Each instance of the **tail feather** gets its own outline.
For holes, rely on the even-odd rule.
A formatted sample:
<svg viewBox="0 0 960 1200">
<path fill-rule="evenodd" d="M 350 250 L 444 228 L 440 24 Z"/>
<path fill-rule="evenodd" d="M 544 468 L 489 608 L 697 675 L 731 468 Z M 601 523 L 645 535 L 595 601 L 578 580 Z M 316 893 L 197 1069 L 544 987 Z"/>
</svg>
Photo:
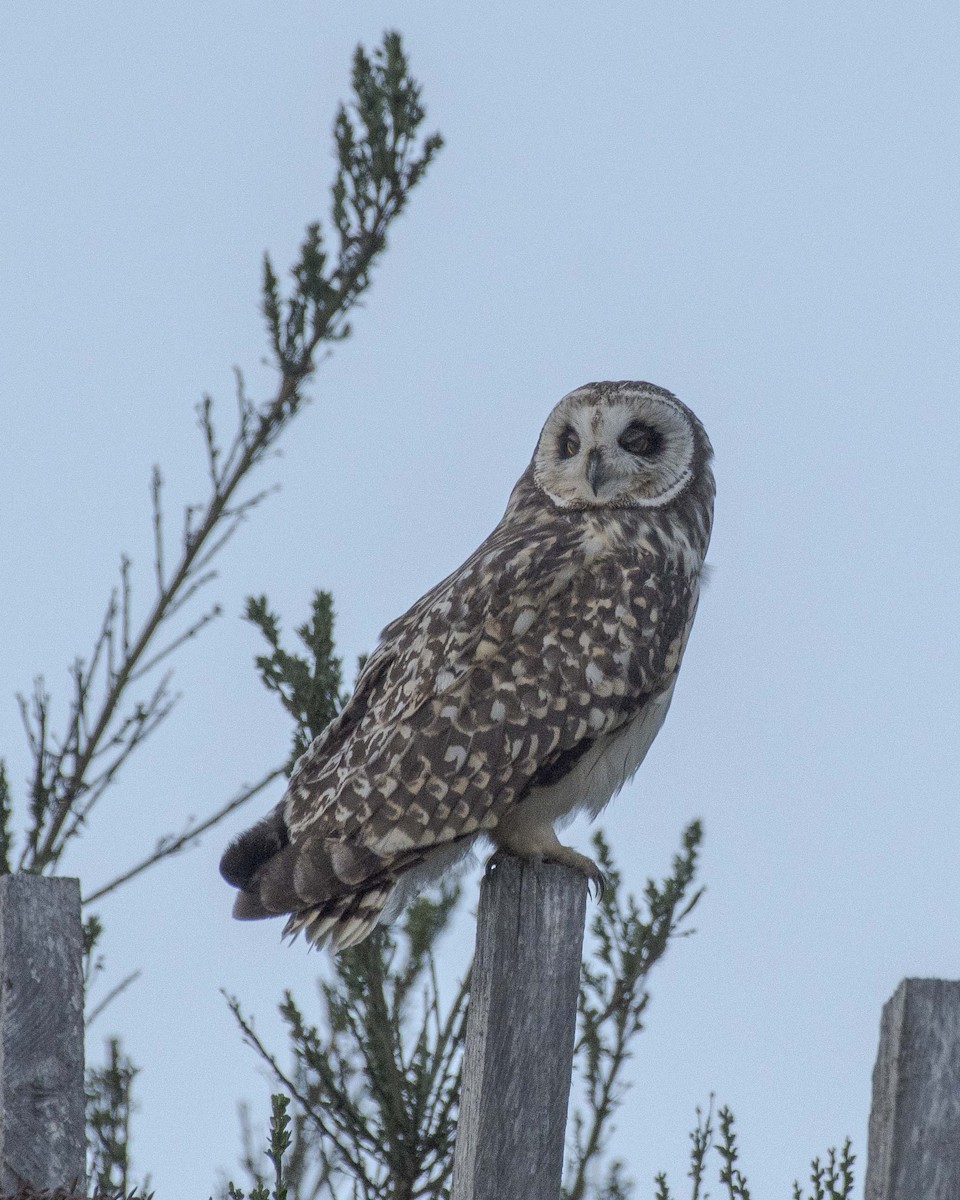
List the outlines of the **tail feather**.
<svg viewBox="0 0 960 1200">
<path fill-rule="evenodd" d="M 319 948 L 328 943 L 333 950 L 338 951 L 356 944 L 368 936 L 379 922 L 395 885 L 391 882 L 362 893 L 336 898 L 323 906 L 292 913 L 284 929 L 284 935 L 293 938 L 301 931 L 308 942 Z"/>
</svg>

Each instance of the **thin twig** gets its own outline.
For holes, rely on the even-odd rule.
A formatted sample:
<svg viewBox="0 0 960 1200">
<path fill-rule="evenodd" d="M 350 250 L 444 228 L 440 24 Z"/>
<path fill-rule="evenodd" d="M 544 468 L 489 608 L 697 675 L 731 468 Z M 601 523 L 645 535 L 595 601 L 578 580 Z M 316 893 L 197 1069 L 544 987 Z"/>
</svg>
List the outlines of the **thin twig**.
<svg viewBox="0 0 960 1200">
<path fill-rule="evenodd" d="M 108 993 L 85 1018 L 84 1024 L 87 1029 L 112 1001 L 118 997 L 124 990 L 141 976 L 142 971 L 138 969 L 125 978 Z"/>
<path fill-rule="evenodd" d="M 275 768 L 254 785 L 243 790 L 240 794 L 229 801 L 203 822 L 190 827 L 172 841 L 161 839 L 161 843 L 151 855 L 84 898 L 83 903 L 88 904 L 100 899 L 138 875 L 157 862 L 182 850 L 193 840 L 207 831 L 255 796 L 276 779 L 284 774 L 283 768 Z"/>
<path fill-rule="evenodd" d="M 131 559 L 124 553 L 121 557 L 120 569 L 122 585 L 122 643 L 124 660 L 128 656 L 130 640 L 130 620 L 131 594 L 130 575 Z M 111 679 L 115 673 L 111 671 Z"/>
<path fill-rule="evenodd" d="M 178 598 L 171 601 L 164 619 L 167 620 L 174 615 L 204 586 L 218 577 L 218 572 L 214 570 L 207 571 L 197 576 L 196 569 L 191 574 L 196 576 L 189 585 L 184 588 Z M 146 671 L 147 667 L 140 667 L 131 675 L 131 679 L 137 678 Z"/>
<path fill-rule="evenodd" d="M 151 495 L 153 519 L 155 558 L 155 565 L 158 593 L 162 596 L 165 590 L 164 583 L 164 555 L 162 517 L 161 494 L 163 482 L 159 466 L 154 465 L 151 480 Z"/>
<path fill-rule="evenodd" d="M 222 992 L 246 1040 L 268 1065 L 275 1076 L 287 1089 L 300 1106 L 305 1115 L 312 1121 L 323 1134 L 331 1140 L 347 1164 L 358 1177 L 365 1177 L 365 1172 L 361 1156 L 354 1157 L 344 1147 L 341 1140 L 325 1121 L 323 1116 L 282 1069 L 276 1059 L 261 1041 L 241 1011 L 238 999 Z"/>
<path fill-rule="evenodd" d="M 138 680 L 173 652 L 192 638 L 209 623 L 222 615 L 223 610 L 221 604 L 217 604 L 163 649 L 161 650 L 130 676 L 131 682 Z"/>
<path fill-rule="evenodd" d="M 203 432 L 208 464 L 208 469 L 214 493 L 219 489 L 221 478 L 217 464 L 220 453 L 216 438 L 212 417 L 213 400 L 209 395 L 204 395 L 202 402 L 197 407 L 200 426 Z"/>
</svg>

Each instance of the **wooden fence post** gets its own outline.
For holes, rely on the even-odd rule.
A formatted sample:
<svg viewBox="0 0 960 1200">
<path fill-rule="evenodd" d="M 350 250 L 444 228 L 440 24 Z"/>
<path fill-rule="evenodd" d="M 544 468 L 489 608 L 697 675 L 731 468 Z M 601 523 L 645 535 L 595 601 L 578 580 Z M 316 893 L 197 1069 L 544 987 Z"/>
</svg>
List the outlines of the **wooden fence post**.
<svg viewBox="0 0 960 1200">
<path fill-rule="evenodd" d="M 865 1200 L 956 1200 L 960 1195 L 960 983 L 935 979 L 905 979 L 884 1007 L 881 1022 L 880 1044 L 873 1076 L 873 1091 L 869 1130 Z"/>
<path fill-rule="evenodd" d="M 85 1163 L 82 942 L 79 880 L 19 874 L 0 877 L 0 1193 L 15 1193 L 22 1183 L 37 1189 L 83 1186 Z"/>
<path fill-rule="evenodd" d="M 564 1137 L 571 1078 L 587 889 L 585 877 L 570 868 L 504 856 L 482 882 L 478 909 L 476 954 L 472 976 L 452 1191 L 453 1200 L 558 1200 L 563 1162 Z"/>
</svg>

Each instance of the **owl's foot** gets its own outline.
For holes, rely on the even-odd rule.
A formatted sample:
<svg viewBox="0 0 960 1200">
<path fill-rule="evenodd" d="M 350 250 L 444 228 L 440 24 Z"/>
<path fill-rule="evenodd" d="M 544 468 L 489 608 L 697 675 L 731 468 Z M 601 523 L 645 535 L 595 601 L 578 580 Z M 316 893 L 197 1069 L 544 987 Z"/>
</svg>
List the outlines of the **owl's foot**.
<svg viewBox="0 0 960 1200">
<path fill-rule="evenodd" d="M 555 863 L 573 868 L 586 876 L 588 883 L 588 889 L 595 888 L 595 898 L 598 902 L 603 896 L 606 885 L 606 878 L 595 862 L 587 856 L 557 842 L 557 846 L 544 856 L 544 861 Z"/>
<path fill-rule="evenodd" d="M 604 893 L 606 882 L 604 875 L 592 859 L 560 843 L 552 826 L 529 826 L 509 825 L 504 821 L 490 833 L 497 848 L 486 864 L 485 874 L 489 875 L 506 854 L 568 866 L 586 876 L 589 888 L 595 889 L 595 897 L 598 901 Z"/>
</svg>

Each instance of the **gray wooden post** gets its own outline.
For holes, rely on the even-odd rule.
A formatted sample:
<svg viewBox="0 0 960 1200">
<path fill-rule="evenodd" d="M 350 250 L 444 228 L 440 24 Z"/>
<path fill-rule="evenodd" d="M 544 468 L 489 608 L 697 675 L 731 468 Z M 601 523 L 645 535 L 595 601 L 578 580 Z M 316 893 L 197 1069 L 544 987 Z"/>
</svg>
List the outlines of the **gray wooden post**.
<svg viewBox="0 0 960 1200">
<path fill-rule="evenodd" d="M 14 1193 L 26 1182 L 38 1190 L 83 1185 L 85 1166 L 82 942 L 79 880 L 18 874 L 0 877 L 0 1193 Z"/>
<path fill-rule="evenodd" d="M 865 1200 L 956 1200 L 960 1195 L 960 983 L 933 979 L 905 979 L 884 1007 L 881 1022 L 880 1044 L 873 1076 L 873 1096 L 870 1116 Z"/>
<path fill-rule="evenodd" d="M 570 868 L 503 857 L 481 884 L 477 924 L 477 945 L 472 977 L 452 1191 L 452 1200 L 558 1200 L 561 1179 L 565 1128 L 570 1087 L 586 901 L 586 878 Z"/>
</svg>

